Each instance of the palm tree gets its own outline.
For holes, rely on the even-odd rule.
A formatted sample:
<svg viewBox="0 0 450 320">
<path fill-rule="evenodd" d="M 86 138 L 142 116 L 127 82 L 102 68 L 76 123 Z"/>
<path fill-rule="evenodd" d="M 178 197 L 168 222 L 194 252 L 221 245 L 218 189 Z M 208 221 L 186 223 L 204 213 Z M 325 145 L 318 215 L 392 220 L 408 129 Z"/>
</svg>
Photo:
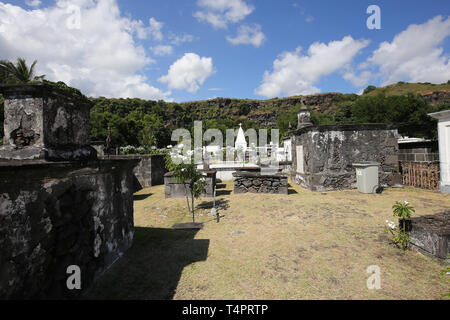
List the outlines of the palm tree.
<svg viewBox="0 0 450 320">
<path fill-rule="evenodd" d="M 40 81 L 44 79 L 45 75 L 38 76 L 34 76 L 34 68 L 37 62 L 36 59 L 33 63 L 29 68 L 24 58 L 18 58 L 16 65 L 9 61 L 4 60 L 0 60 L 0 82 L 7 83 L 26 83 Z"/>
<path fill-rule="evenodd" d="M 0 60 L 0 83 L 7 83 L 8 73 L 4 67 L 2 66 L 5 65 L 10 62 L 6 60 Z"/>
</svg>

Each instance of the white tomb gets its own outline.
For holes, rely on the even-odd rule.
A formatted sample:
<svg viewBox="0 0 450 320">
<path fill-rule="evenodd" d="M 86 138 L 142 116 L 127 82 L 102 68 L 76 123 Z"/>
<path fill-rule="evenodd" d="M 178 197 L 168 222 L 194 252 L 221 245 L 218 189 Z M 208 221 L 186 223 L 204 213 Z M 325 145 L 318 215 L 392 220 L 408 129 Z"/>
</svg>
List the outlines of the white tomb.
<svg viewBox="0 0 450 320">
<path fill-rule="evenodd" d="M 450 193 L 450 110 L 428 114 L 432 117 L 438 120 L 439 151 L 440 163 L 440 188 L 441 192 L 446 193 Z"/>
</svg>

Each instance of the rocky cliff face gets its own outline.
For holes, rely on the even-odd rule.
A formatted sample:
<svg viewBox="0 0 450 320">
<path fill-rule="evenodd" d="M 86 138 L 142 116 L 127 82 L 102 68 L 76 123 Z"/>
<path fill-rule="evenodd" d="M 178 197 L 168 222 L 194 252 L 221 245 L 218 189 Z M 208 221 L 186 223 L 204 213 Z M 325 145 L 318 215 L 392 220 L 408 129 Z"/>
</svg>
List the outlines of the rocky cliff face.
<svg viewBox="0 0 450 320">
<path fill-rule="evenodd" d="M 230 116 L 233 118 L 240 118 L 255 122 L 265 126 L 275 125 L 278 118 L 281 113 L 292 110 L 295 106 L 305 106 L 320 113 L 329 113 L 336 110 L 338 104 L 354 101 L 358 95 L 352 94 L 328 93 L 319 94 L 304 96 L 296 96 L 279 99 L 277 98 L 266 100 L 232 99 L 228 98 L 219 98 L 203 101 L 199 101 L 180 103 L 185 107 L 194 110 L 197 118 L 207 120 L 219 118 L 225 116 Z"/>
<path fill-rule="evenodd" d="M 450 91 L 429 91 L 421 93 L 421 96 L 429 103 L 433 105 L 436 105 L 445 103 L 450 104 Z"/>
</svg>

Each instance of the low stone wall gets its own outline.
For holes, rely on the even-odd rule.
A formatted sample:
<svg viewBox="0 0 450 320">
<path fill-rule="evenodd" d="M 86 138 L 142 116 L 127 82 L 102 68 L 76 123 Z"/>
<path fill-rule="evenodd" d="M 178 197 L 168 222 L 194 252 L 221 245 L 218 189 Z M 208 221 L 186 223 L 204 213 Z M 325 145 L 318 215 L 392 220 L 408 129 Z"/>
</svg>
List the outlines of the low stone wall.
<svg viewBox="0 0 450 320">
<path fill-rule="evenodd" d="M 16 161 L 0 162 L 0 299 L 57 298 L 72 298 L 78 296 L 106 271 L 132 244 L 134 232 L 133 215 L 133 180 L 132 167 L 137 164 L 137 160 L 112 160 L 94 161 L 86 163 L 72 162 L 51 163 L 36 161 Z M 69 276 L 66 269 L 72 265 L 79 266 L 81 271 L 81 290 L 68 290 L 66 283 Z"/>
<path fill-rule="evenodd" d="M 439 162 L 439 147 L 437 141 L 426 141 L 423 142 L 399 143 L 399 161 L 418 162 Z"/>
<path fill-rule="evenodd" d="M 412 247 L 427 255 L 435 258 L 441 261 L 445 261 L 450 262 L 450 258 L 446 255 L 450 254 L 450 211 L 445 212 L 440 214 L 424 216 L 412 218 L 412 227 L 409 235 L 412 241 Z"/>
<path fill-rule="evenodd" d="M 251 193 L 260 193 L 283 194 L 288 194 L 288 176 L 280 174 L 268 175 L 262 175 L 258 172 L 253 172 L 239 171 L 233 174 L 234 180 L 234 193 L 238 194 L 250 192 Z"/>
<path fill-rule="evenodd" d="M 172 172 L 169 172 L 164 175 L 165 195 L 166 198 L 183 198 L 187 196 L 185 194 L 190 195 L 189 187 L 186 185 L 178 182 L 178 180 L 174 177 Z M 199 170 L 205 174 L 206 183 L 205 192 L 200 197 L 214 197 L 214 191 L 216 187 L 216 170 Z"/>
</svg>

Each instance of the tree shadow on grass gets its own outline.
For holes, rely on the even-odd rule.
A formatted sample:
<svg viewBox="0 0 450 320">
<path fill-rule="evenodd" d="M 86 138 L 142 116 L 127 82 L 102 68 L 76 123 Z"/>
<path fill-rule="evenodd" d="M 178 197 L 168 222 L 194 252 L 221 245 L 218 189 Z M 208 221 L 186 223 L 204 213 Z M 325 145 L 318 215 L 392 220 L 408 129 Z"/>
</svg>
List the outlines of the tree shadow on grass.
<svg viewBox="0 0 450 320">
<path fill-rule="evenodd" d="M 293 194 L 298 194 L 298 192 L 294 189 L 293 188 L 291 184 L 288 184 L 288 195 Z"/>
<path fill-rule="evenodd" d="M 216 196 L 230 195 L 233 192 L 230 190 L 216 190 Z"/>
<path fill-rule="evenodd" d="M 115 264 L 106 274 L 86 292 L 82 299 L 138 299 L 163 300 L 172 299 L 174 295 L 183 270 L 188 265 L 198 261 L 206 261 L 210 240 L 206 239 L 193 239 L 199 230 L 180 230 L 136 227 L 135 232 L 134 243 L 122 259 Z"/>
<path fill-rule="evenodd" d="M 220 208 L 222 210 L 227 210 L 229 207 L 229 200 L 223 199 L 216 199 L 215 204 L 216 208 Z M 196 206 L 196 208 L 205 209 L 210 209 L 213 207 L 214 203 L 213 201 L 203 201 Z"/>
<path fill-rule="evenodd" d="M 153 194 L 151 193 L 147 193 L 149 194 L 145 194 L 133 195 L 133 201 L 137 201 L 144 200 L 151 196 Z"/>
</svg>

